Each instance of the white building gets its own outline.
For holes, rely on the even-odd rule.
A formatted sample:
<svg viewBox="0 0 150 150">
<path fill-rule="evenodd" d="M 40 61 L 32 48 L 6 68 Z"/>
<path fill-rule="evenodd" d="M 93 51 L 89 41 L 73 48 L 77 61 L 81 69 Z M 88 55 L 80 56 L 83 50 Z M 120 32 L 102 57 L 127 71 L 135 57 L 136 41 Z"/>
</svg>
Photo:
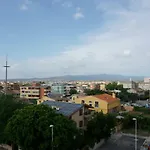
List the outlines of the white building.
<svg viewBox="0 0 150 150">
<path fill-rule="evenodd" d="M 144 78 L 144 81 L 145 83 L 150 82 L 150 77 L 148 78 Z"/>
</svg>

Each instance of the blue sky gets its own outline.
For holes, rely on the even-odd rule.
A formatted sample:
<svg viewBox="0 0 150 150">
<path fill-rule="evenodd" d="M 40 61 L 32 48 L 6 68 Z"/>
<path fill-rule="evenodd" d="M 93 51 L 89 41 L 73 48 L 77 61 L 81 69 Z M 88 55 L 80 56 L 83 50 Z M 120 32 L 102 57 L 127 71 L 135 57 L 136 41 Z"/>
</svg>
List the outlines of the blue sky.
<svg viewBox="0 0 150 150">
<path fill-rule="evenodd" d="M 1 18 L 0 27 L 0 64 L 3 66 L 5 59 L 5 55 L 8 54 L 11 67 L 9 70 L 9 77 L 12 78 L 46 77 L 63 75 L 68 74 L 99 74 L 97 73 L 143 75 L 148 76 L 150 72 L 147 68 L 150 62 L 149 59 L 150 54 L 149 51 L 150 45 L 148 40 L 150 37 L 150 33 L 149 29 L 150 21 L 143 18 L 148 18 L 150 14 L 150 4 L 149 0 L 71 0 L 12 0 L 14 1 L 6 0 L 0 0 L 0 20 Z M 4 69 L 0 68 L 0 78 L 4 78 Z"/>
<path fill-rule="evenodd" d="M 81 43 L 77 37 L 93 29 L 98 27 L 102 23 L 100 19 L 97 19 L 98 16 L 102 18 L 95 9 L 95 5 L 93 1 L 88 1 L 85 7 L 85 2 L 81 2 L 78 0 L 75 3 L 67 1 L 37 0 L 31 0 L 33 1 L 25 0 L 24 1 L 16 0 L 12 1 L 8 0 L 2 0 L 0 7 L 0 17 L 2 21 L 1 26 L 1 32 L 0 36 L 2 41 L 1 47 L 2 51 L 0 51 L 4 56 L 7 52 L 14 59 L 22 58 L 35 57 L 39 57 L 47 55 L 54 55 L 64 50 L 66 46 Z M 77 14 L 79 11 L 79 15 L 76 20 L 73 15 Z M 85 18 L 85 14 L 90 17 Z"/>
</svg>

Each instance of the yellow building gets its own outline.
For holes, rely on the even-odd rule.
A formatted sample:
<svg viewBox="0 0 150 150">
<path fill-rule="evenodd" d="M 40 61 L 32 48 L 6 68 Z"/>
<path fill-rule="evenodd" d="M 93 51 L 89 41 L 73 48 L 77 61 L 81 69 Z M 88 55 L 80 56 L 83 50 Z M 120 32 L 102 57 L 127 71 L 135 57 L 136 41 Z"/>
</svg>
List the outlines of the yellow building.
<svg viewBox="0 0 150 150">
<path fill-rule="evenodd" d="M 37 99 L 42 98 L 42 97 L 47 95 L 47 93 L 51 91 L 50 90 L 48 87 L 34 86 L 23 86 L 21 87 L 20 88 L 20 98 L 33 99 Z"/>
<path fill-rule="evenodd" d="M 106 84 L 100 84 L 100 90 L 106 90 Z"/>
<path fill-rule="evenodd" d="M 92 107 L 94 107 L 94 110 L 98 112 L 101 112 L 101 110 L 104 114 L 116 112 L 120 111 L 121 108 L 120 99 L 116 98 L 115 94 L 110 95 L 106 94 L 102 94 L 100 95 L 88 96 L 78 97 L 80 98 L 76 97 L 72 97 L 72 102 L 79 104 L 87 104 Z"/>
</svg>

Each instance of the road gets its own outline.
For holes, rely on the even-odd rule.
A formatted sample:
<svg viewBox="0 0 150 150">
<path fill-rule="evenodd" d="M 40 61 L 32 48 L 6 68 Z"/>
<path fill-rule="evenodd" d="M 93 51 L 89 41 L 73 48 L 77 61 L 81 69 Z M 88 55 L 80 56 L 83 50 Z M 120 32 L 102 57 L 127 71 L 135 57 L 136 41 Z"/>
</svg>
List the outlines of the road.
<svg viewBox="0 0 150 150">
<path fill-rule="evenodd" d="M 99 150 L 135 150 L 135 146 L 134 148 L 135 142 L 134 137 L 126 136 L 127 135 L 123 135 L 119 134 L 121 135 L 117 135 L 113 138 L 112 138 L 105 144 L 100 148 L 96 149 Z M 143 139 L 138 138 L 138 150 L 140 150 L 141 145 L 142 145 L 145 140 Z"/>
</svg>

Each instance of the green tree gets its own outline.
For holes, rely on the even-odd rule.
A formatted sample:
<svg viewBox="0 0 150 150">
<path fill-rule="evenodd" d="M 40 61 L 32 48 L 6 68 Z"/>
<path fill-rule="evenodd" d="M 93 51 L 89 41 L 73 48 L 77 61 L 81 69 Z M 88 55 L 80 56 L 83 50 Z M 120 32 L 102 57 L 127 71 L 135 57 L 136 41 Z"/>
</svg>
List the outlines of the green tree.
<svg viewBox="0 0 150 150">
<path fill-rule="evenodd" d="M 69 95 L 77 94 L 78 93 L 77 90 L 73 89 L 71 89 L 69 93 L 71 94 Z"/>
<path fill-rule="evenodd" d="M 94 90 L 86 89 L 85 88 L 84 93 L 87 95 L 93 95 L 104 94 L 105 92 L 98 89 L 92 89 Z"/>
<path fill-rule="evenodd" d="M 106 85 L 106 87 L 107 90 L 121 90 L 122 92 L 123 88 L 123 85 L 121 84 L 118 85 L 116 82 L 113 82 Z"/>
<path fill-rule="evenodd" d="M 7 139 L 6 138 L 5 133 L 4 135 L 4 130 L 7 124 L 9 119 L 11 118 L 15 111 L 15 110 L 23 108 L 23 107 L 28 104 L 26 104 L 20 101 L 13 96 L 11 95 L 2 95 L 4 94 L 0 95 L 0 143 L 5 143 Z"/>
<path fill-rule="evenodd" d="M 89 146 L 93 146 L 96 143 L 100 142 L 101 139 L 108 139 L 110 137 L 112 129 L 114 129 L 116 122 L 115 117 L 111 115 L 107 114 L 108 115 L 104 115 L 103 113 L 95 113 L 92 119 L 88 122 L 87 129 L 85 133 L 86 137 L 85 135 L 86 140 L 89 145 Z"/>
<path fill-rule="evenodd" d="M 50 150 L 53 146 L 55 150 L 68 150 L 77 148 L 76 138 L 79 134 L 78 130 L 74 122 L 66 117 L 60 114 L 56 113 L 56 111 L 45 105 L 31 105 L 23 109 L 16 111 L 12 118 L 10 119 L 5 131 L 6 131 L 10 141 L 20 146 L 22 150 Z M 53 125 L 54 125 L 54 139 L 53 143 L 51 142 L 52 136 L 51 128 L 48 126 Z"/>
</svg>

